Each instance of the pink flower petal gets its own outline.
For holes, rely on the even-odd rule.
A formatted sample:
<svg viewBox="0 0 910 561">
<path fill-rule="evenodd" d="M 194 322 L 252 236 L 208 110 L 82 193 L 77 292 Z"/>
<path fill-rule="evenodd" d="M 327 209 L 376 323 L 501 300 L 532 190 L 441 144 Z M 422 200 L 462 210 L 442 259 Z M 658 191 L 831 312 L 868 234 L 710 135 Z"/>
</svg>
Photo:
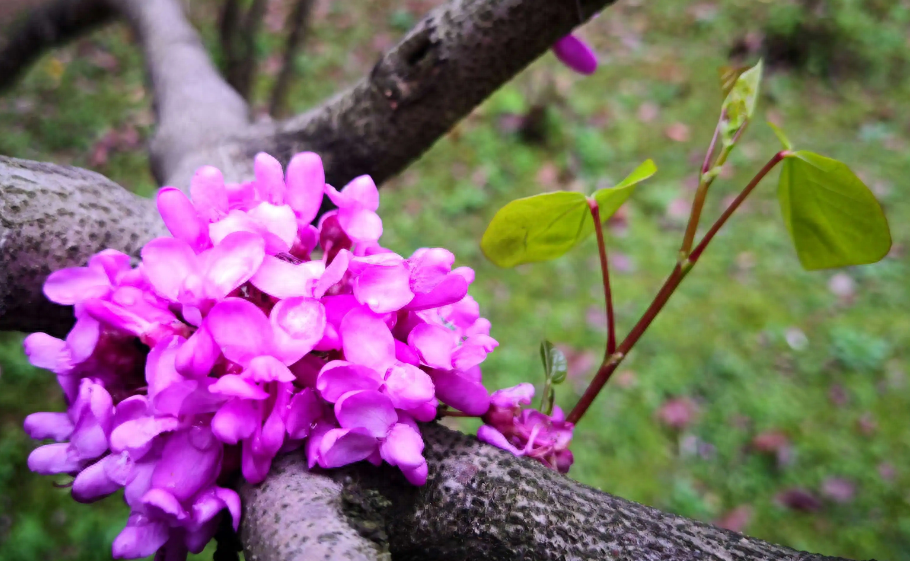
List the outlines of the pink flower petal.
<svg viewBox="0 0 910 561">
<path fill-rule="evenodd" d="M 215 383 L 209 387 L 209 391 L 216 394 L 231 397 L 254 400 L 263 400 L 267 398 L 269 394 L 263 390 L 253 382 L 246 380 L 240 376 L 235 374 L 229 374 L 223 376 Z"/>
<path fill-rule="evenodd" d="M 408 344 L 396 338 L 395 341 L 395 355 L 397 360 L 401 362 L 415 366 L 419 366 L 420 362 L 420 358 L 408 345 Z"/>
<path fill-rule="evenodd" d="M 295 155 L 289 162 L 286 173 L 286 182 L 288 191 L 286 195 L 287 202 L 293 209 L 299 221 L 309 224 L 315 218 L 321 206 L 325 187 L 325 176 L 321 158 L 313 152 L 304 152 Z"/>
<path fill-rule="evenodd" d="M 408 481 L 413 485 L 418 486 L 422 486 L 426 483 L 428 476 L 428 467 L 426 463 L 424 463 L 414 468 L 401 468 L 402 472 Z"/>
<path fill-rule="evenodd" d="M 70 356 L 66 343 L 61 340 L 44 333 L 32 333 L 24 339 L 23 343 L 24 351 L 29 361 L 33 366 L 57 372 L 59 367 L 69 362 Z"/>
<path fill-rule="evenodd" d="M 499 390 L 493 393 L 490 399 L 492 405 L 496 407 L 509 408 L 513 408 L 530 404 L 534 396 L 535 392 L 534 386 L 529 383 L 522 383 L 516 386 Z"/>
<path fill-rule="evenodd" d="M 552 49 L 557 58 L 564 64 L 571 69 L 581 74 L 588 75 L 592 74 L 596 71 L 598 64 L 597 57 L 591 48 L 581 40 L 573 35 L 567 35 L 561 39 L 554 45 Z"/>
<path fill-rule="evenodd" d="M 410 410 L 418 407 L 434 398 L 434 386 L 431 378 L 423 371 L 412 365 L 401 363 L 391 367 L 386 374 L 384 393 L 390 398 L 394 406 L 399 409 Z"/>
<path fill-rule="evenodd" d="M 261 421 L 259 406 L 255 401 L 243 399 L 232 399 L 222 406 L 212 419 L 212 433 L 222 442 L 233 445 L 244 439 L 248 438 L 254 433 L 256 428 Z"/>
<path fill-rule="evenodd" d="M 213 485 L 220 472 L 223 447 L 221 443 L 215 439 L 210 428 L 197 425 L 173 434 L 168 437 L 161 453 L 161 457 L 153 473 L 151 483 L 153 487 L 167 491 L 180 501 L 185 501 L 206 487 Z"/>
<path fill-rule="evenodd" d="M 310 388 L 306 388 L 292 397 L 289 407 L 286 423 L 287 433 L 291 439 L 302 439 L 309 435 L 322 414 L 322 404 L 314 390 Z"/>
<path fill-rule="evenodd" d="M 247 281 L 257 272 L 265 257 L 264 243 L 261 236 L 245 232 L 236 232 L 227 236 L 220 242 L 207 254 L 204 275 L 206 282 L 205 292 L 208 297 L 215 299 L 224 298 L 234 290 Z"/>
<path fill-rule="evenodd" d="M 450 251 L 440 248 L 421 248 L 416 251 L 408 261 L 410 270 L 410 287 L 414 293 L 428 293 L 434 288 L 450 273 L 455 257 Z"/>
<path fill-rule="evenodd" d="M 88 264 L 89 268 L 100 269 L 104 271 L 112 285 L 117 284 L 124 274 L 131 270 L 131 260 L 130 256 L 113 249 L 106 249 L 97 253 L 89 259 Z"/>
<path fill-rule="evenodd" d="M 173 417 L 140 417 L 140 418 L 128 421 L 116 427 L 112 432 L 110 438 L 110 447 L 115 452 L 120 452 L 126 450 L 142 450 L 154 438 L 160 434 L 175 430 L 179 427 L 179 420 Z"/>
<path fill-rule="evenodd" d="M 287 251 L 293 246 L 298 230 L 296 218 L 293 211 L 290 206 L 284 205 L 277 206 L 264 201 L 258 205 L 247 213 L 250 218 L 281 241 L 283 245 L 281 251 Z"/>
<path fill-rule="evenodd" d="M 451 273 L 430 292 L 423 294 L 416 294 L 414 298 L 403 308 L 407 310 L 422 310 L 439 307 L 454 303 L 459 301 L 467 295 L 468 288 L 468 284 L 462 276 L 454 273 Z"/>
<path fill-rule="evenodd" d="M 339 295 L 329 296 L 321 299 L 326 311 L 326 327 L 322 338 L 314 349 L 322 351 L 331 350 L 340 350 L 342 346 L 340 331 L 340 326 L 343 319 L 351 310 L 360 306 L 353 295 L 349 294 L 343 294 Z"/>
<path fill-rule="evenodd" d="M 340 330 L 345 357 L 348 361 L 363 365 L 379 372 L 385 372 L 395 361 L 395 348 L 394 339 L 386 323 L 380 317 L 361 307 L 351 309 L 341 322 Z"/>
<path fill-rule="evenodd" d="M 211 237 L 212 243 L 216 245 L 229 235 L 236 232 L 245 232 L 257 234 L 261 234 L 263 229 L 258 223 L 248 216 L 246 212 L 236 209 L 228 211 L 228 214 L 216 222 L 209 224 L 209 232 Z"/>
<path fill-rule="evenodd" d="M 188 197 L 181 191 L 173 187 L 164 187 L 157 193 L 157 207 L 168 229 L 174 237 L 184 241 L 197 251 L 201 251 L 210 245 L 207 221 L 202 218 Z"/>
<path fill-rule="evenodd" d="M 322 398 L 331 403 L 337 402 L 343 395 L 353 391 L 364 390 L 378 390 L 383 382 L 382 378 L 377 372 L 370 368 L 356 364 L 343 361 L 332 361 L 325 365 L 317 377 L 316 387 Z"/>
<path fill-rule="evenodd" d="M 322 298 L 326 291 L 343 279 L 353 256 L 348 250 L 341 249 L 325 270 L 314 286 L 314 297 L 318 298 Z"/>
<path fill-rule="evenodd" d="M 423 422 L 430 422 L 436 419 L 438 411 L 438 400 L 434 398 L 430 401 L 426 402 L 415 408 L 407 410 L 407 413 L 413 417 L 418 421 Z M 399 416 L 399 420 L 401 423 L 401 413 Z"/>
<path fill-rule="evenodd" d="M 470 415 L 483 415 L 489 409 L 490 397 L 485 387 L 480 383 L 461 376 L 457 372 L 437 369 L 430 372 L 435 386 L 437 397 L 445 403 Z"/>
<path fill-rule="evenodd" d="M 28 466 L 31 471 L 43 475 L 47 475 L 76 472 L 81 468 L 82 464 L 77 453 L 66 443 L 59 443 L 42 446 L 32 451 L 28 458 Z"/>
<path fill-rule="evenodd" d="M 322 437 L 319 447 L 320 464 L 326 468 L 340 467 L 366 459 L 372 455 L 379 445 L 377 439 L 364 429 L 331 429 Z"/>
<path fill-rule="evenodd" d="M 101 333 L 101 327 L 99 322 L 88 316 L 84 316 L 76 321 L 74 326 L 66 337 L 66 345 L 70 352 L 70 356 L 74 364 L 82 363 L 92 355 L 98 343 Z"/>
<path fill-rule="evenodd" d="M 194 332 L 178 350 L 175 359 L 175 368 L 180 374 L 192 378 L 201 378 L 206 376 L 210 373 L 221 353 L 214 339 L 205 327 L 201 327 Z"/>
<path fill-rule="evenodd" d="M 202 166 L 195 172 L 190 185 L 190 192 L 193 203 L 200 215 L 208 222 L 214 222 L 225 216 L 229 211 L 229 204 L 223 176 L 220 170 L 212 166 Z"/>
<path fill-rule="evenodd" d="M 187 515 L 177 498 L 169 492 L 163 489 L 153 487 L 141 497 L 141 502 L 153 515 L 155 517 L 167 518 L 176 521 L 181 521 L 186 519 Z"/>
<path fill-rule="evenodd" d="M 422 456 L 424 443 L 420 434 L 407 424 L 397 423 L 392 428 L 380 446 L 380 451 L 383 459 L 391 465 L 414 469 L 427 461 Z"/>
<path fill-rule="evenodd" d="M 39 440 L 49 438 L 59 442 L 67 440 L 73 432 L 74 426 L 67 413 L 45 412 L 39 412 L 28 415 L 24 422 L 24 430 L 31 438 Z"/>
<path fill-rule="evenodd" d="M 497 447 L 510 452 L 519 457 L 525 453 L 511 444 L 501 432 L 489 425 L 481 425 L 478 429 L 477 437 L 480 441 Z"/>
<path fill-rule="evenodd" d="M 156 238 L 145 245 L 141 252 L 144 270 L 156 292 L 161 296 L 171 301 L 176 302 L 184 281 L 191 273 L 195 273 L 197 268 L 197 259 L 194 251 L 187 242 L 176 238 Z"/>
<path fill-rule="evenodd" d="M 268 319 L 260 309 L 248 301 L 236 298 L 229 298 L 215 305 L 209 313 L 204 324 L 227 359 L 245 365 L 256 356 L 270 353 L 272 346 L 272 329 Z"/>
<path fill-rule="evenodd" d="M 255 156 L 254 163 L 254 172 L 256 180 L 256 187 L 263 199 L 274 205 L 283 205 L 285 201 L 285 194 L 286 188 L 284 180 L 284 172 L 279 161 L 267 153 L 261 152 Z"/>
<path fill-rule="evenodd" d="M 298 226 L 297 237 L 290 251 L 292 255 L 305 260 L 310 259 L 311 253 L 318 244 L 319 236 L 319 230 L 314 226 L 310 224 L 301 222 L 298 217 Z"/>
<path fill-rule="evenodd" d="M 392 404 L 388 397 L 375 390 L 363 390 L 348 393 L 342 396 L 336 403 L 334 408 L 337 419 L 342 428 L 350 429 L 361 428 L 366 430 L 375 437 L 379 438 L 384 437 L 396 422 L 398 417 Z"/>
<path fill-rule="evenodd" d="M 62 269 L 52 272 L 44 283 L 43 292 L 50 301 L 64 305 L 73 305 L 86 299 L 101 297 L 110 289 L 110 282 L 104 271 L 94 268 L 76 267 Z"/>
<path fill-rule="evenodd" d="M 452 354 L 457 343 L 457 338 L 453 332 L 442 326 L 431 324 L 419 324 L 408 334 L 408 343 L 410 347 L 420 358 L 423 363 L 434 368 L 452 369 Z"/>
<path fill-rule="evenodd" d="M 409 286 L 409 271 L 403 262 L 396 265 L 388 266 L 371 266 L 358 275 L 354 282 L 353 293 L 359 302 L 368 306 L 373 312 L 381 314 L 399 310 L 414 298 Z"/>
<path fill-rule="evenodd" d="M 319 224 L 319 244 L 324 250 L 327 262 L 331 262 L 339 250 L 343 249 L 351 249 L 353 242 L 343 230 L 338 220 L 337 211 L 331 211 L 321 216 Z"/>
<path fill-rule="evenodd" d="M 264 355 L 252 359 L 242 374 L 242 376 L 257 382 L 263 383 L 276 381 L 281 382 L 292 382 L 297 379 L 292 372 L 282 363 L 272 356 Z"/>
<path fill-rule="evenodd" d="M 282 300 L 272 309 L 269 319 L 275 339 L 275 356 L 285 364 L 293 364 L 309 353 L 322 338 L 326 328 L 326 311 L 323 305 L 317 300 L 310 298 L 295 297 Z"/>
<path fill-rule="evenodd" d="M 453 353 L 452 358 L 454 367 L 459 370 L 466 370 L 478 365 L 484 361 L 488 353 L 498 346 L 498 342 L 490 337 L 485 335 L 475 335 L 467 340 Z"/>
<path fill-rule="evenodd" d="M 147 557 L 155 554 L 168 540 L 169 532 L 167 524 L 149 519 L 144 515 L 136 513 L 131 515 L 127 525 L 114 540 L 112 547 L 112 556 L 116 559 L 133 559 Z"/>
<path fill-rule="evenodd" d="M 328 185 L 325 186 L 326 193 L 335 205 L 340 208 L 351 207 L 359 207 L 374 211 L 378 210 L 379 204 L 379 195 L 377 187 L 370 176 L 366 175 L 362 175 L 357 177 L 349 182 L 340 192 Z"/>
<path fill-rule="evenodd" d="M 322 443 L 326 434 L 334 428 L 332 425 L 324 421 L 318 421 L 312 429 L 306 442 L 305 446 L 308 468 L 311 469 L 317 465 L 324 468 L 326 467 L 321 455 L 320 450 Z M 376 446 L 375 438 L 372 446 Z"/>
<path fill-rule="evenodd" d="M 75 500 L 82 503 L 90 503 L 101 499 L 119 490 L 123 486 L 108 476 L 108 471 L 105 467 L 106 464 L 130 461 L 127 453 L 122 455 L 110 455 L 87 467 L 80 472 L 73 481 L 72 490 L 72 495 Z"/>
<path fill-rule="evenodd" d="M 365 208 L 357 207 L 344 207 L 339 210 L 338 217 L 339 224 L 346 234 L 352 239 L 358 242 L 374 242 L 382 236 L 383 230 L 381 218 L 373 211 Z"/>
<path fill-rule="evenodd" d="M 474 270 L 469 267 L 463 266 L 455 269 L 450 272 L 457 275 L 462 276 L 469 285 L 474 282 L 475 278 L 475 274 Z"/>
<path fill-rule="evenodd" d="M 313 291 L 313 285 L 324 271 L 324 265 L 319 261 L 310 261 L 297 265 L 272 256 L 266 256 L 260 267 L 249 281 L 260 290 L 276 298 L 282 299 L 297 296 L 311 296 Z"/>
</svg>

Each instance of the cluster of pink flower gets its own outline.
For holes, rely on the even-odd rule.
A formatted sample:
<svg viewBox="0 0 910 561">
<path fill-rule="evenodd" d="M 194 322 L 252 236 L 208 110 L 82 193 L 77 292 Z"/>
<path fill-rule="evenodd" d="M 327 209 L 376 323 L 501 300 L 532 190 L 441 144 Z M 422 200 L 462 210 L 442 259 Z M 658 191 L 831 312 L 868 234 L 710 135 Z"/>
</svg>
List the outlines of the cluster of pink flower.
<svg viewBox="0 0 910 561">
<path fill-rule="evenodd" d="M 573 454 L 568 448 L 572 438 L 574 425 L 565 421 L 562 409 L 555 405 L 552 415 L 547 415 L 531 408 L 522 410 L 520 406 L 530 404 L 535 392 L 533 384 L 523 383 L 517 386 L 496 391 L 491 397 L 490 408 L 483 417 L 484 424 L 478 430 L 478 438 L 484 442 L 511 452 L 517 456 L 525 456 L 536 459 L 548 467 L 557 470 L 561 473 L 567 473 L 573 462 Z"/>
<path fill-rule="evenodd" d="M 109 249 L 94 256 L 86 266 L 55 271 L 43 287 L 51 301 L 73 306 L 77 322 L 64 341 L 39 332 L 26 338 L 25 351 L 34 365 L 54 371 L 66 396 L 68 412 L 30 414 L 24 425 L 31 437 L 57 441 L 37 448 L 29 458 L 29 468 L 41 474 L 73 474 L 72 493 L 77 501 L 91 502 L 121 489 L 132 513 L 113 544 L 115 558 L 137 558 L 157 552 L 171 560 L 202 549 L 214 533 L 223 509 L 228 509 L 236 529 L 241 511 L 238 494 L 217 484 L 238 468 L 250 483 L 264 480 L 276 453 L 303 446 L 310 466 L 330 468 L 364 460 L 398 466 L 411 483 L 423 485 L 428 475 L 418 423 L 435 419 L 440 401 L 471 416 L 486 414 L 491 397 L 482 384 L 479 365 L 498 344 L 489 335 L 490 325 L 467 292 L 474 272 L 466 267 L 452 269 L 454 255 L 443 249 L 421 249 L 406 259 L 377 244 L 382 231 L 377 188 L 368 176 L 356 178 L 341 191 L 325 184 L 322 162 L 316 154 L 302 153 L 291 159 L 285 175 L 278 160 L 262 153 L 255 158 L 255 182 L 227 185 L 217 168 L 202 167 L 191 181 L 191 200 L 178 189 L 164 188 L 157 195 L 158 208 L 173 237 L 153 239 L 141 251 L 141 263 L 133 268 L 129 256 Z M 337 207 L 312 226 L 326 194 Z"/>
</svg>

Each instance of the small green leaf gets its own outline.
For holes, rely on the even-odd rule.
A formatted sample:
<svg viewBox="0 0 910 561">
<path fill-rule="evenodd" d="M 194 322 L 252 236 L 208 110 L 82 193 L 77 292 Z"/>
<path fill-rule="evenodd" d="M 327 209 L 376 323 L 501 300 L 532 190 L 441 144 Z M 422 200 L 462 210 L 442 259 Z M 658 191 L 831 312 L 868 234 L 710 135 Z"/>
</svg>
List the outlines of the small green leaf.
<svg viewBox="0 0 910 561">
<path fill-rule="evenodd" d="M 637 184 L 654 175 L 657 171 L 656 166 L 652 160 L 648 159 L 640 165 L 620 183 L 611 188 L 604 188 L 596 191 L 593 195 L 598 204 L 601 220 L 603 223 L 618 210 L 621 206 L 633 193 Z"/>
<path fill-rule="evenodd" d="M 582 239 L 593 232 L 593 223 L 586 197 L 579 192 L 553 192 L 520 199 L 510 202 L 496 213 L 481 240 L 481 249 L 488 259 L 500 267 L 511 267 L 524 263 L 549 260 L 563 255 Z"/>
<path fill-rule="evenodd" d="M 757 64 L 740 75 L 722 104 L 723 117 L 722 128 L 722 138 L 725 146 L 732 143 L 732 139 L 736 132 L 753 116 L 758 97 L 763 65 L 761 59 Z"/>
<path fill-rule="evenodd" d="M 481 240 L 481 248 L 486 257 L 496 265 L 507 268 L 526 263 L 550 260 L 561 256 L 593 232 L 593 221 L 587 199 L 583 194 L 575 192 L 553 192 L 515 200 L 507 204 L 495 214 Z M 647 160 L 615 187 L 598 190 L 593 196 L 599 206 L 602 221 L 606 221 L 631 195 L 636 184 L 653 175 L 657 171 L 653 161 Z"/>
<path fill-rule="evenodd" d="M 784 160 L 779 183 L 778 193 L 783 217 L 794 243 L 799 260 L 805 269 L 812 270 L 875 263 L 889 253 L 892 241 L 887 219 L 874 195 L 848 167 L 841 162 L 806 151 L 792 153 Z"/>
<path fill-rule="evenodd" d="M 567 371 L 567 360 L 563 352 L 557 348 L 548 340 L 541 341 L 540 354 L 544 367 L 546 379 L 554 384 L 560 384 L 566 379 Z"/>
<path fill-rule="evenodd" d="M 768 121 L 767 123 L 783 146 L 787 150 L 793 150 L 793 146 L 791 142 L 782 130 L 772 122 Z"/>
</svg>

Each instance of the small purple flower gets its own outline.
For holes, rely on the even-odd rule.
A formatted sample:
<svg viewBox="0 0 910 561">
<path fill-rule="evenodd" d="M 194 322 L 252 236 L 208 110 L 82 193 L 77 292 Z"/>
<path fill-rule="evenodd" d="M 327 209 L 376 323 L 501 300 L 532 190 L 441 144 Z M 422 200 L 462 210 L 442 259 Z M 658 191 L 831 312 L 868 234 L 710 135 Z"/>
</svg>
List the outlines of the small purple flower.
<svg viewBox="0 0 910 561">
<path fill-rule="evenodd" d="M 586 75 L 593 74 L 596 70 L 598 65 L 598 61 L 595 53 L 586 43 L 574 35 L 570 34 L 560 39 L 552 48 L 553 52 L 560 61 L 569 68 L 581 74 Z"/>
</svg>

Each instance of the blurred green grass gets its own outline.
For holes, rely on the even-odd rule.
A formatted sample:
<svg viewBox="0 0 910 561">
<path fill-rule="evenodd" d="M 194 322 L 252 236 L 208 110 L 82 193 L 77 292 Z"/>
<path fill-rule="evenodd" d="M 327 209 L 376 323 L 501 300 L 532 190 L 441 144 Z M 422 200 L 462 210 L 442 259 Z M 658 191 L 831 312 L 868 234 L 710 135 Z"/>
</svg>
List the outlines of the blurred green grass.
<svg viewBox="0 0 910 561">
<path fill-rule="evenodd" d="M 712 192 L 704 221 L 711 220 L 779 145 L 762 121 L 768 117 L 783 126 L 797 146 L 844 160 L 876 191 L 891 222 L 896 248 L 891 257 L 871 267 L 816 273 L 801 272 L 779 216 L 773 181 L 767 180 L 719 236 L 575 432 L 573 478 L 624 497 L 711 522 L 748 512 L 742 528 L 749 535 L 820 553 L 857 558 L 910 559 L 910 391 L 908 387 L 910 199 L 905 195 L 910 169 L 909 41 L 910 4 L 904 0 L 789 2 L 633 0 L 619 3 L 581 31 L 602 55 L 603 67 L 590 79 L 574 76 L 546 55 L 491 98 L 415 164 L 383 188 L 384 244 L 406 255 L 419 246 L 446 246 L 478 274 L 472 290 L 502 346 L 485 363 L 486 384 L 492 389 L 542 378 L 536 346 L 544 336 L 570 350 L 571 376 L 557 398 L 569 408 L 591 375 L 605 339 L 596 249 L 593 239 L 555 262 L 502 271 L 484 260 L 477 243 L 495 210 L 514 198 L 552 189 L 591 189 L 620 179 L 644 158 L 654 158 L 660 174 L 639 189 L 621 224 L 613 222 L 608 242 L 614 265 L 614 288 L 620 332 L 633 324 L 670 270 L 683 229 L 677 210 L 691 196 L 699 165 L 721 102 L 716 73 L 731 51 L 748 53 L 763 37 L 770 64 L 757 119 Z M 146 195 L 154 189 L 142 143 L 151 131 L 150 98 L 143 90 L 142 63 L 125 28 L 116 25 L 43 58 L 18 87 L 0 99 L 0 154 L 90 167 Z M 63 408 L 51 375 L 31 369 L 22 358 L 19 335 L 0 335 L 0 561 L 110 559 L 109 544 L 126 520 L 118 499 L 78 506 L 48 478 L 29 474 L 24 461 L 34 444 L 21 433 L 21 421 L 28 412 Z M 319 2 L 292 94 L 292 109 L 301 111 L 367 72 L 379 53 L 436 1 L 359 0 L 343 3 Z M 256 87 L 259 110 L 275 74 L 282 1 L 271 2 L 272 29 L 258 43 L 263 72 Z M 669 429 L 658 420 L 660 407 L 673 398 L 686 398 L 698 411 L 682 429 Z M 192 2 L 190 12 L 214 53 L 216 1 Z M 815 512 L 800 512 L 779 504 L 778 495 L 789 489 L 803 489 L 821 499 Z M 777 456 L 755 452 L 752 439 L 768 432 L 783 433 L 789 445 Z M 823 493 L 834 477 L 852 483 L 854 495 L 839 502 Z M 514 131 L 530 111 L 538 116 L 534 143 Z M 850 296 L 837 296 L 830 288 L 851 285 Z"/>
</svg>

